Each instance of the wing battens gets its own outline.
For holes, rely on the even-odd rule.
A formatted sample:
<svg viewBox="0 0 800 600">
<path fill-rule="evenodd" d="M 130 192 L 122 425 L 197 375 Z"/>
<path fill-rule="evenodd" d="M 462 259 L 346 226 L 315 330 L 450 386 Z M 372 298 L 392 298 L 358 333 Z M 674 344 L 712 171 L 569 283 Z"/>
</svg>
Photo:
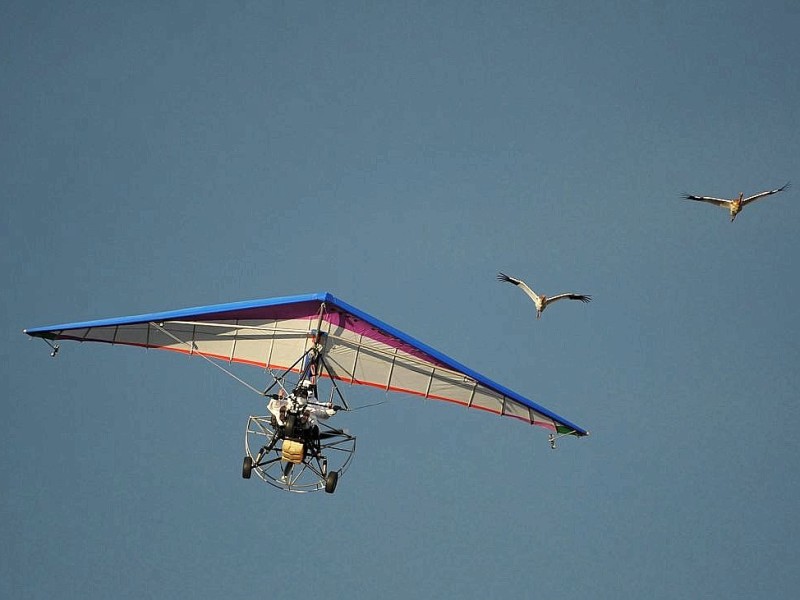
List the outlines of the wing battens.
<svg viewBox="0 0 800 600">
<path fill-rule="evenodd" d="M 272 356 L 275 344 L 276 335 L 270 336 L 269 352 L 264 366 L 266 370 L 266 368 L 270 368 L 269 366 L 272 362 Z M 274 333 L 277 333 L 277 321 L 273 321 L 273 329 Z"/>
<path fill-rule="evenodd" d="M 395 348 L 392 357 L 390 364 L 389 370 L 386 383 L 386 391 L 390 390 L 392 377 L 394 369 L 396 362 L 398 350 L 399 349 Z"/>
<path fill-rule="evenodd" d="M 472 408 L 475 395 L 476 391 L 478 387 L 478 383 L 477 381 L 473 381 L 473 383 L 468 402 L 467 401 L 466 407 L 468 408 Z"/>
<path fill-rule="evenodd" d="M 356 369 L 362 345 L 361 342 L 363 342 L 363 335 L 360 336 L 359 344 L 356 346 L 355 351 L 353 358 L 353 362 L 352 367 L 350 372 L 351 376 L 350 383 L 352 386 L 356 381 Z"/>
<path fill-rule="evenodd" d="M 429 398 L 432 383 L 433 383 L 435 372 L 435 367 L 431 369 L 431 373 L 429 378 L 427 387 L 424 394 L 424 398 Z"/>
<path fill-rule="evenodd" d="M 238 335 L 240 330 L 239 325 L 239 321 L 237 318 L 236 323 L 237 327 L 235 328 L 233 337 L 231 345 L 231 351 L 229 357 L 228 364 L 232 364 L 236 349 L 236 344 L 238 339 Z"/>
</svg>

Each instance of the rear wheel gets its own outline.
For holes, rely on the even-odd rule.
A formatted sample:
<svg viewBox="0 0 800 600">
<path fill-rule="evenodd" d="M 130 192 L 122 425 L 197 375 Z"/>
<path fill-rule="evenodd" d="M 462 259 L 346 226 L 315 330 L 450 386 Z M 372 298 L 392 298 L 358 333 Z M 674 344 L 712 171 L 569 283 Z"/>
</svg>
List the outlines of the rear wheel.
<svg viewBox="0 0 800 600">
<path fill-rule="evenodd" d="M 338 471 L 330 471 L 325 478 L 325 492 L 331 494 L 335 491 L 338 481 Z"/>
<path fill-rule="evenodd" d="M 242 472 L 242 476 L 244 479 L 248 479 L 251 477 L 253 465 L 253 459 L 249 456 L 245 456 L 243 461 Z"/>
</svg>

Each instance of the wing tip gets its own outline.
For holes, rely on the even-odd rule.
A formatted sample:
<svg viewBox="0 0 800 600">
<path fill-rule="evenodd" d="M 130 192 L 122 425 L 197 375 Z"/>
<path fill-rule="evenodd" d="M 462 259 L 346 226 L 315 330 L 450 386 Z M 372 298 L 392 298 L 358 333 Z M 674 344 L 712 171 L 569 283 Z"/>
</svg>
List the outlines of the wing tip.
<svg viewBox="0 0 800 600">
<path fill-rule="evenodd" d="M 517 284 L 517 280 L 514 278 L 502 272 L 498 272 L 498 274 L 496 277 L 498 281 L 504 282 L 511 283 L 515 285 Z"/>
</svg>

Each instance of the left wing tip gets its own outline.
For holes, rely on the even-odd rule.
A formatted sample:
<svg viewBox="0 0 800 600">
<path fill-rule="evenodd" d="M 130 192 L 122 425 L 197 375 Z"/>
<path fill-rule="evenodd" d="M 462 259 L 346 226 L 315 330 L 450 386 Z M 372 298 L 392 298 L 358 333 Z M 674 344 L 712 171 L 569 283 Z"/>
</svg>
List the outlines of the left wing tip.
<svg viewBox="0 0 800 600">
<path fill-rule="evenodd" d="M 500 271 L 499 271 L 496 277 L 498 281 L 504 282 L 511 283 L 515 285 L 517 284 L 517 282 L 516 278 L 510 276 Z"/>
</svg>

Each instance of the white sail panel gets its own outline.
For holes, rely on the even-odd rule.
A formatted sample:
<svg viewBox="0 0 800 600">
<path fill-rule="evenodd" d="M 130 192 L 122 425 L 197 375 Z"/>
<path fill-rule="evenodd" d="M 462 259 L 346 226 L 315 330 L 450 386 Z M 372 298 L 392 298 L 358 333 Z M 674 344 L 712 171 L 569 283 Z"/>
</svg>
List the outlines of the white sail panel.
<svg viewBox="0 0 800 600">
<path fill-rule="evenodd" d="M 518 394 L 494 382 L 420 342 L 327 293 L 241 302 L 25 330 L 27 334 L 47 340 L 76 340 L 170 350 L 230 362 L 282 370 L 300 367 L 300 360 L 319 334 L 326 371 L 318 375 L 333 377 L 342 381 L 447 401 L 518 419 L 562 433 L 583 436 L 588 432 Z"/>
</svg>

